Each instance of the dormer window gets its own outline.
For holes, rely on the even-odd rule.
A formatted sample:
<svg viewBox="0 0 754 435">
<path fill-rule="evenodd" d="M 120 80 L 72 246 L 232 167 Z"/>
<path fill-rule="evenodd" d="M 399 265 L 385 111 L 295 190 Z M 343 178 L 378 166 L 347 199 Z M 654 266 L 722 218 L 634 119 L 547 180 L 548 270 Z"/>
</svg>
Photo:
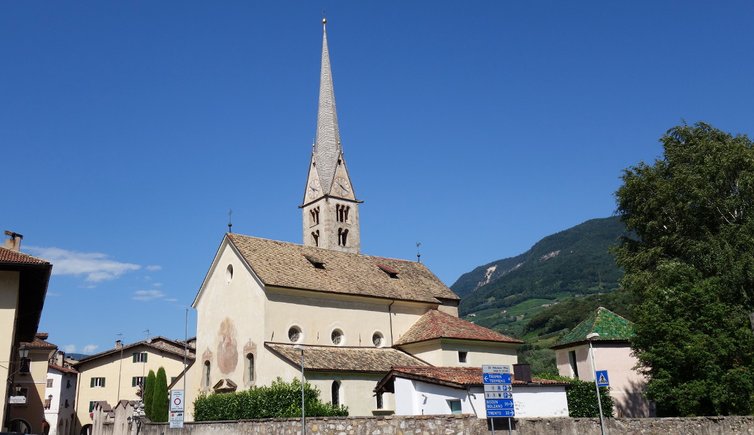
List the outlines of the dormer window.
<svg viewBox="0 0 754 435">
<path fill-rule="evenodd" d="M 398 274 L 399 272 L 397 270 L 385 265 L 381 264 L 377 264 L 377 267 L 387 274 L 390 278 L 394 279 L 398 279 Z"/>
<path fill-rule="evenodd" d="M 304 255 L 304 256 L 315 268 L 320 269 L 325 269 L 325 265 L 324 261 L 321 260 L 309 255 Z"/>
</svg>

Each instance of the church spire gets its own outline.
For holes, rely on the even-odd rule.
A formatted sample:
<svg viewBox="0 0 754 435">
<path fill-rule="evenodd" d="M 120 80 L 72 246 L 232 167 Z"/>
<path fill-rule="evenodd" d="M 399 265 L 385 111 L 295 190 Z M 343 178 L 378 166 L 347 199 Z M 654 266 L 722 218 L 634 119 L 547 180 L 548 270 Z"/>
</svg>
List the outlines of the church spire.
<svg viewBox="0 0 754 435">
<path fill-rule="evenodd" d="M 323 40 L 321 64 L 320 89 L 316 137 L 314 149 L 317 171 L 325 194 L 329 194 L 331 189 L 341 151 L 341 146 L 338 125 L 332 75 L 327 40 L 326 19 L 323 18 Z"/>
</svg>

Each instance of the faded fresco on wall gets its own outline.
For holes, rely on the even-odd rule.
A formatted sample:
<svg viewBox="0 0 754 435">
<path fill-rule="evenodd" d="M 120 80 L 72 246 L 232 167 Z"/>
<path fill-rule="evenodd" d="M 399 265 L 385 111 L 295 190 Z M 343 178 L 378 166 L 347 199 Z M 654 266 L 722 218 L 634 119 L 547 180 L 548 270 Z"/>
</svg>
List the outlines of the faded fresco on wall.
<svg viewBox="0 0 754 435">
<path fill-rule="evenodd" d="M 218 332 L 217 363 L 220 370 L 223 374 L 228 374 L 234 371 L 238 362 L 238 357 L 236 331 L 235 325 L 230 318 L 225 318 L 220 325 Z"/>
</svg>

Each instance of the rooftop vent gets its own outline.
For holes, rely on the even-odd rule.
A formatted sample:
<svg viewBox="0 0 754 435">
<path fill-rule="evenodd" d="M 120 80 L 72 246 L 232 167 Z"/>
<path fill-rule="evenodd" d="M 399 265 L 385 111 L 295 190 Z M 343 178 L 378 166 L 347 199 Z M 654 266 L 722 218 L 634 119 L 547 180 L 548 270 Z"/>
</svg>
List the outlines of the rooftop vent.
<svg viewBox="0 0 754 435">
<path fill-rule="evenodd" d="M 390 276 L 390 278 L 396 279 L 398 278 L 398 274 L 399 272 L 397 270 L 385 265 L 381 264 L 377 264 L 377 268 L 378 267 L 384 272 Z"/>
<path fill-rule="evenodd" d="M 303 255 L 315 268 L 320 269 L 325 269 L 325 265 L 324 261 L 321 260 L 309 255 Z"/>
</svg>

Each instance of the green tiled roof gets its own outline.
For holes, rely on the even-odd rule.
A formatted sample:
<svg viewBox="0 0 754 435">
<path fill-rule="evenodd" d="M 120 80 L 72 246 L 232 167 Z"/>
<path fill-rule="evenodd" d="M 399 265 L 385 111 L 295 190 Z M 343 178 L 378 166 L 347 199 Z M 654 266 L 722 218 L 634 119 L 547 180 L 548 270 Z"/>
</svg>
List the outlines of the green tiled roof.
<svg viewBox="0 0 754 435">
<path fill-rule="evenodd" d="M 586 336 L 591 333 L 598 333 L 600 337 L 593 340 L 596 341 L 605 341 L 628 340 L 634 335 L 633 324 L 628 320 L 618 315 L 603 307 L 599 307 L 596 311 L 592 313 L 589 317 L 577 325 L 558 342 L 552 347 L 563 347 L 569 344 L 584 342 L 586 341 Z"/>
</svg>

